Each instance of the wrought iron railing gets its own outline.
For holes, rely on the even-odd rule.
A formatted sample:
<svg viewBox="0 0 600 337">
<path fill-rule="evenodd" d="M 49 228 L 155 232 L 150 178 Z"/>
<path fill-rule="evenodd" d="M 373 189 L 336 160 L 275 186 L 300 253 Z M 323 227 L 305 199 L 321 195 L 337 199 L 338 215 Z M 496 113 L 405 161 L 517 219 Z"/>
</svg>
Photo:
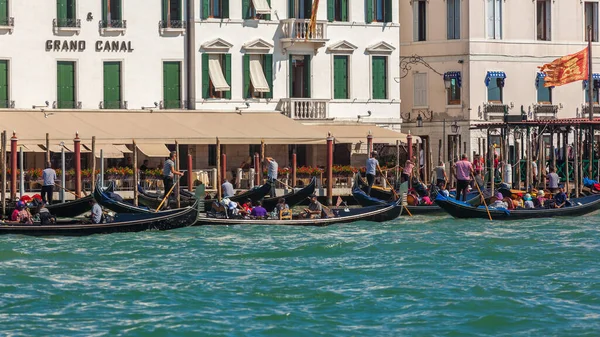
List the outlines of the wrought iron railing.
<svg viewBox="0 0 600 337">
<path fill-rule="evenodd" d="M 53 22 L 53 27 L 56 28 L 81 28 L 81 20 L 79 19 L 68 18 L 66 19 L 54 19 Z"/>
<path fill-rule="evenodd" d="M 160 101 L 159 104 L 159 109 L 187 109 L 187 101 L 183 100 L 167 100 L 165 101 Z"/>
<path fill-rule="evenodd" d="M 99 108 L 102 109 L 128 109 L 128 102 L 126 101 L 101 101 L 99 104 Z"/>
<path fill-rule="evenodd" d="M 178 20 L 163 20 L 159 21 L 159 28 L 162 29 L 186 29 L 187 25 L 186 21 Z"/>
<path fill-rule="evenodd" d="M 99 22 L 99 26 L 100 28 L 109 29 L 111 28 L 116 29 L 126 29 L 127 27 L 127 21 L 125 20 L 100 20 Z"/>
<path fill-rule="evenodd" d="M 321 99 L 299 98 L 286 98 L 281 100 L 281 110 L 284 115 L 294 119 L 328 119 L 328 100 Z"/>
<path fill-rule="evenodd" d="M 0 26 L 3 27 L 14 27 L 14 17 L 0 17 Z"/>
<path fill-rule="evenodd" d="M 13 109 L 15 106 L 15 101 L 13 100 L 0 100 L 0 108 L 7 109 Z"/>
<path fill-rule="evenodd" d="M 589 116 L 589 103 L 585 103 L 587 104 L 582 104 L 581 109 L 582 113 L 581 114 L 582 117 L 586 117 Z M 593 114 L 596 115 L 600 115 L 600 106 L 598 103 L 594 103 L 593 108 Z"/>
<path fill-rule="evenodd" d="M 558 105 L 546 104 L 537 104 L 533 106 L 534 118 L 536 120 L 541 120 L 554 119 L 556 118 L 559 107 Z"/>
<path fill-rule="evenodd" d="M 82 102 L 78 101 L 54 101 L 52 107 L 54 109 L 82 109 Z"/>
<path fill-rule="evenodd" d="M 508 113 L 508 109 L 510 108 L 507 104 L 497 103 L 484 103 L 483 106 L 483 115 L 482 117 L 486 120 L 493 120 L 504 119 L 504 114 Z"/>
</svg>

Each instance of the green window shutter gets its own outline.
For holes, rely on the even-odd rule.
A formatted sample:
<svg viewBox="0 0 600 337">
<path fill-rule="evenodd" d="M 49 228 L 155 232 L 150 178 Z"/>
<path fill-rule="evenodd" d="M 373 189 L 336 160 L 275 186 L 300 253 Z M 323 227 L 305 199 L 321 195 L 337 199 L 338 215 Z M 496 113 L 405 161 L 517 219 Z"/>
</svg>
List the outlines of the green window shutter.
<svg viewBox="0 0 600 337">
<path fill-rule="evenodd" d="M 201 18 L 203 19 L 207 19 L 209 16 L 209 11 L 210 13 L 209 6 L 209 0 L 202 0 L 202 9 Z"/>
<path fill-rule="evenodd" d="M 312 0 L 305 0 L 304 3 L 305 7 L 304 8 L 304 18 L 306 19 L 310 19 L 312 12 Z"/>
<path fill-rule="evenodd" d="M 168 14 L 169 10 L 168 1 L 171 1 L 169 0 L 162 0 L 162 15 L 163 27 L 168 27 L 168 24 L 166 23 L 168 19 Z"/>
<path fill-rule="evenodd" d="M 225 54 L 224 57 L 225 62 L 224 63 L 224 71 L 225 79 L 229 86 L 230 86 L 230 90 L 225 92 L 224 98 L 227 99 L 231 99 L 232 95 L 231 93 L 232 93 L 233 88 L 231 78 L 231 54 Z"/>
<path fill-rule="evenodd" d="M 8 18 L 8 0 L 0 0 L 0 23 Z"/>
<path fill-rule="evenodd" d="M 102 20 L 104 21 L 108 20 L 108 2 L 111 0 L 102 0 Z"/>
<path fill-rule="evenodd" d="M 163 84 L 164 88 L 163 95 L 163 105 L 165 109 L 177 109 L 181 108 L 181 81 L 180 62 L 164 62 L 163 67 Z"/>
<path fill-rule="evenodd" d="M 383 0 L 385 1 L 384 3 L 385 19 L 384 17 L 385 22 L 392 22 L 393 15 L 392 0 Z"/>
<path fill-rule="evenodd" d="M 67 18 L 70 19 L 76 19 L 77 15 L 76 14 L 76 5 L 75 0 L 67 0 Z"/>
<path fill-rule="evenodd" d="M 222 0 L 222 18 L 229 18 L 229 0 Z"/>
<path fill-rule="evenodd" d="M 333 22 L 335 18 L 335 5 L 334 0 L 327 0 L 327 17 L 329 22 Z"/>
<path fill-rule="evenodd" d="M 115 15 L 112 15 L 112 20 L 122 20 L 122 1 L 124 0 L 117 0 L 113 2 L 114 10 L 113 8 L 112 11 Z"/>
<path fill-rule="evenodd" d="M 243 56 L 243 98 L 250 98 L 252 97 L 252 93 L 250 91 L 250 86 L 251 82 L 250 75 L 250 55 L 246 54 L 244 55 Z"/>
<path fill-rule="evenodd" d="M 57 62 L 57 93 L 58 109 L 73 108 L 75 104 L 75 81 L 74 77 L 75 73 L 75 66 L 74 62 L 62 61 Z"/>
<path fill-rule="evenodd" d="M 242 18 L 245 19 L 249 19 L 251 18 L 250 11 L 250 1 L 252 0 L 242 0 Z"/>
<path fill-rule="evenodd" d="M 104 109 L 120 109 L 121 97 L 121 62 L 104 62 Z"/>
<path fill-rule="evenodd" d="M 334 99 L 348 99 L 348 56 L 334 56 Z"/>
<path fill-rule="evenodd" d="M 202 99 L 206 99 L 210 98 L 209 81 L 209 75 L 208 54 L 204 53 L 202 56 Z"/>
<path fill-rule="evenodd" d="M 6 60 L 0 60 L 0 108 L 7 108 L 8 104 L 8 61 Z"/>
<path fill-rule="evenodd" d="M 305 55 L 304 58 L 304 75 L 305 79 L 304 86 L 304 97 L 309 98 L 311 97 L 311 59 L 310 55 Z"/>
<path fill-rule="evenodd" d="M 269 14 L 264 16 L 265 20 L 266 20 L 270 21 L 271 19 L 271 15 Z M 270 8 L 272 9 L 271 4 L 271 0 L 267 0 L 267 2 Z"/>
<path fill-rule="evenodd" d="M 295 0 L 288 0 L 288 18 L 295 18 Z"/>
<path fill-rule="evenodd" d="M 384 71 L 385 65 L 385 57 L 376 56 L 372 56 L 372 85 L 373 91 L 372 93 L 373 99 L 385 99 L 385 81 L 384 77 L 385 77 Z"/>
<path fill-rule="evenodd" d="M 274 92 L 273 83 L 273 55 L 271 54 L 265 54 L 264 57 L 263 62 L 263 66 L 266 79 L 269 86 L 270 91 L 264 95 L 267 98 L 273 98 L 273 90 Z"/>
<path fill-rule="evenodd" d="M 289 89 L 289 97 L 293 97 L 293 88 L 294 76 L 293 61 L 293 57 L 291 54 L 289 57 L 288 68 L 289 79 L 288 77 L 289 83 L 288 87 Z"/>
<path fill-rule="evenodd" d="M 342 21 L 347 22 L 348 22 L 349 18 L 348 17 L 348 1 L 350 0 L 341 0 L 341 4 L 342 8 L 341 10 L 342 14 Z"/>
<path fill-rule="evenodd" d="M 373 0 L 365 0 L 366 2 L 365 9 L 366 19 L 365 17 L 366 23 L 369 23 L 373 22 Z"/>
<path fill-rule="evenodd" d="M 57 18 L 59 21 L 59 26 L 61 25 L 60 22 L 60 20 L 64 20 L 63 21 L 67 19 L 67 0 L 57 0 Z"/>
</svg>

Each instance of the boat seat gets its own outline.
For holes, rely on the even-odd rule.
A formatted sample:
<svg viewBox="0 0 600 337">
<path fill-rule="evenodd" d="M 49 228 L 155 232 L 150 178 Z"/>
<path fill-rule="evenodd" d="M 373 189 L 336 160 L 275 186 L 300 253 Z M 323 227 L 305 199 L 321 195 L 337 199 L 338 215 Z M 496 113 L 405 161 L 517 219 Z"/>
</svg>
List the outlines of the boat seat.
<svg viewBox="0 0 600 337">
<path fill-rule="evenodd" d="M 292 214 L 291 210 L 282 210 L 279 214 L 279 219 L 282 220 L 292 220 Z"/>
</svg>

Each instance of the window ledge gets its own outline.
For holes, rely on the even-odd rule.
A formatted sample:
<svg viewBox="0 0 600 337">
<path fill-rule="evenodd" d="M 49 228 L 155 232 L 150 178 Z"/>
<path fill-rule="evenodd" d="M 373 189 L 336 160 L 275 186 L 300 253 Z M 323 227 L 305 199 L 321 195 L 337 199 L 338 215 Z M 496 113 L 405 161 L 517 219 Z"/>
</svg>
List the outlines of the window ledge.
<svg viewBox="0 0 600 337">
<path fill-rule="evenodd" d="M 126 28 L 118 27 L 104 27 L 106 28 L 101 28 L 101 31 L 104 32 L 125 32 L 126 30 Z"/>
<path fill-rule="evenodd" d="M 81 29 L 80 27 L 55 27 L 55 31 L 58 32 L 74 32 L 78 33 L 82 30 Z"/>
</svg>

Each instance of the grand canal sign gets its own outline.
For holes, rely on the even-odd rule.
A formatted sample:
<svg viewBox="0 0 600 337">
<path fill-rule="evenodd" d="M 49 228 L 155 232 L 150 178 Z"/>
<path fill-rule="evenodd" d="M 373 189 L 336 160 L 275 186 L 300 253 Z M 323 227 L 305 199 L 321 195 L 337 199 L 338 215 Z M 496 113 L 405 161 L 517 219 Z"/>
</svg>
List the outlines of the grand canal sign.
<svg viewBox="0 0 600 337">
<path fill-rule="evenodd" d="M 46 40 L 45 47 L 46 51 L 57 51 L 82 52 L 86 50 L 86 41 L 80 40 Z M 103 41 L 99 40 L 95 42 L 95 52 L 132 52 L 133 50 L 131 41 Z"/>
</svg>

